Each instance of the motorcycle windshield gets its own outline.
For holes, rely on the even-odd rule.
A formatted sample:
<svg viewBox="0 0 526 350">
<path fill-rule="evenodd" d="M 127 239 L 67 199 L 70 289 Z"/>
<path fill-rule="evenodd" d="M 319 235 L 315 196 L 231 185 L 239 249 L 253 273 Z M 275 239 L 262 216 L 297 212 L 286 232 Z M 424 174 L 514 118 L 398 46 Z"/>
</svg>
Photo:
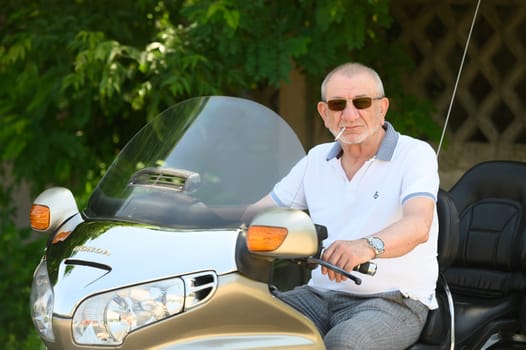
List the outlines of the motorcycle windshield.
<svg viewBox="0 0 526 350">
<path fill-rule="evenodd" d="M 89 219 L 106 219 L 151 224 L 165 227 L 218 228 L 243 224 L 241 218 L 247 205 L 255 202 L 270 192 L 276 182 L 280 180 L 305 153 L 303 147 L 290 127 L 275 113 L 262 105 L 241 98 L 212 96 L 189 99 L 173 106 L 156 117 L 137 133 L 122 150 L 99 183 L 90 198 L 84 214 Z"/>
</svg>

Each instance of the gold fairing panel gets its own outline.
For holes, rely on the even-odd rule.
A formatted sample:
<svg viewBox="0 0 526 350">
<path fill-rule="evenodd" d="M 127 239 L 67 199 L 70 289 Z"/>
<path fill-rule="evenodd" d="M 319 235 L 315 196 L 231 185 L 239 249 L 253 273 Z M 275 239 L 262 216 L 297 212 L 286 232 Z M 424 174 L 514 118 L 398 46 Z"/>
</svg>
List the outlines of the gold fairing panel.
<svg viewBox="0 0 526 350">
<path fill-rule="evenodd" d="M 219 274 L 226 274 L 236 270 L 235 250 L 239 229 L 219 230 L 168 230 L 144 225 L 110 222 L 83 222 L 71 233 L 68 239 L 48 246 L 47 257 L 50 280 L 54 288 L 55 297 L 54 314 L 66 317 L 71 317 L 77 304 L 90 295 L 131 285 L 173 277 L 201 271 L 212 270 Z"/>
<path fill-rule="evenodd" d="M 203 305 L 189 311 L 132 332 L 125 340 L 122 346 L 115 349 L 144 349 L 189 350 L 210 348 L 236 350 L 246 349 L 305 350 L 324 350 L 323 341 L 313 323 L 309 320 L 271 294 L 266 284 L 253 281 L 234 272 L 219 277 L 216 293 Z M 53 325 L 57 342 L 48 345 L 49 350 L 60 349 L 86 349 L 73 343 L 71 333 L 71 319 L 55 317 Z M 89 347 L 93 349 L 107 349 L 107 347 Z"/>
</svg>

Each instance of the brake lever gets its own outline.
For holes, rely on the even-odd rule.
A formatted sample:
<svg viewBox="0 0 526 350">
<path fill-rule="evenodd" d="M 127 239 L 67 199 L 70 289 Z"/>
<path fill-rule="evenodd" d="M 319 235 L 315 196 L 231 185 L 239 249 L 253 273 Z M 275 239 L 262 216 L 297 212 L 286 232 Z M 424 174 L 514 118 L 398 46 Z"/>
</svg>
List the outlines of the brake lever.
<svg viewBox="0 0 526 350">
<path fill-rule="evenodd" d="M 339 267 L 321 259 L 320 257 L 323 256 L 324 247 L 322 242 L 328 237 L 327 227 L 323 225 L 315 224 L 315 226 L 318 238 L 318 252 L 313 256 L 302 259 L 307 266 L 312 269 L 317 265 L 321 265 L 350 279 L 358 285 L 360 285 L 362 281 L 361 279 L 340 268 Z M 353 271 L 357 271 L 361 273 L 373 276 L 375 275 L 377 269 L 377 265 L 372 262 L 366 262 L 353 268 Z"/>
<path fill-rule="evenodd" d="M 341 274 L 355 282 L 355 284 L 360 285 L 362 282 L 361 278 L 355 276 L 343 269 L 339 267 L 321 259 L 312 257 L 305 258 L 307 264 L 311 264 L 320 265 L 340 274 Z M 353 271 L 356 271 L 373 276 L 375 275 L 376 271 L 376 264 L 372 262 L 367 262 L 354 268 Z"/>
</svg>

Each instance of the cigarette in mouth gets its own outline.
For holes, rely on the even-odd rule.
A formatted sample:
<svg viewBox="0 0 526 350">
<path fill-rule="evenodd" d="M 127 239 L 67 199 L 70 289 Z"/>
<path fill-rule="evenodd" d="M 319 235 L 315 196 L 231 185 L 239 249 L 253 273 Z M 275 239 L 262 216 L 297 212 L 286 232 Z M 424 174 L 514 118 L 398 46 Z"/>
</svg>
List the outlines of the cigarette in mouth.
<svg viewBox="0 0 526 350">
<path fill-rule="evenodd" d="M 335 140 L 338 140 L 341 136 L 345 130 L 345 127 L 342 127 L 341 129 L 335 137 L 334 141 Z"/>
</svg>

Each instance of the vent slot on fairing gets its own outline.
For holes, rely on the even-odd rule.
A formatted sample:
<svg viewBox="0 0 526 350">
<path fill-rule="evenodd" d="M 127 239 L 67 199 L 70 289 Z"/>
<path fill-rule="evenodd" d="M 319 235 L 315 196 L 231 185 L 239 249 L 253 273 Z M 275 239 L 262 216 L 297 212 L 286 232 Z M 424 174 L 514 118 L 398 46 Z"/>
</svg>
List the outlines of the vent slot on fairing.
<svg viewBox="0 0 526 350">
<path fill-rule="evenodd" d="M 128 184 L 130 186 L 136 186 L 153 187 L 170 189 L 181 192 L 193 192 L 200 186 L 200 176 L 198 173 L 183 169 L 165 168 L 145 168 L 138 171 L 133 175 Z"/>
<path fill-rule="evenodd" d="M 217 280 L 217 276 L 214 272 L 210 271 L 198 273 L 182 276 L 185 283 L 186 293 L 185 309 L 189 309 L 199 305 L 211 298 L 217 288 L 218 283 Z"/>
</svg>

